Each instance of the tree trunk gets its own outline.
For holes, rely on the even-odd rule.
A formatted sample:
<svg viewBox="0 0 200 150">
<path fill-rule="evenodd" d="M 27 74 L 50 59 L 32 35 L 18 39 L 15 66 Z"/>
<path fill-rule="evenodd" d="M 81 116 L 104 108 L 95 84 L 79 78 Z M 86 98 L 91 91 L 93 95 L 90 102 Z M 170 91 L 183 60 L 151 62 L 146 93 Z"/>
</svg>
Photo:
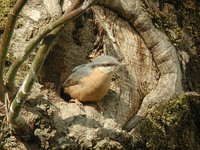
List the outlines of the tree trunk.
<svg viewBox="0 0 200 150">
<path fill-rule="evenodd" d="M 43 149 L 200 149 L 199 132 L 199 106 L 200 90 L 199 69 L 200 65 L 199 52 L 200 45 L 198 40 L 200 36 L 199 14 L 198 13 L 200 6 L 199 2 L 194 0 L 174 1 L 157 1 L 136 0 L 132 1 L 128 0 L 106 0 L 100 1 L 87 12 L 75 20 L 70 22 L 55 43 L 48 56 L 38 77 L 38 81 L 35 85 L 25 104 L 22 114 L 29 126 L 28 134 L 32 135 L 24 142 L 14 139 L 19 146 L 29 149 L 37 146 Z M 77 104 L 68 102 L 69 100 L 60 93 L 60 86 L 67 78 L 75 66 L 88 62 L 102 53 L 114 56 L 121 61 L 128 65 L 119 71 L 114 77 L 109 93 L 99 103 L 84 103 L 84 109 L 80 108 Z M 15 57 L 21 53 L 27 42 L 30 39 L 36 34 L 41 27 L 47 24 L 62 12 L 67 10 L 71 4 L 71 0 L 64 0 L 61 4 L 59 0 L 46 0 L 42 1 L 30 1 L 23 11 L 23 13 L 20 19 L 21 26 L 15 30 L 15 36 L 13 37 L 11 54 Z M 27 71 L 28 65 L 32 60 L 31 56 L 20 72 L 17 82 L 19 86 Z M 11 145 L 5 141 L 11 137 L 3 137 L 2 147 L 6 149 Z M 36 141 L 31 145 L 30 141 Z M 27 135 L 20 135 L 27 138 Z"/>
</svg>

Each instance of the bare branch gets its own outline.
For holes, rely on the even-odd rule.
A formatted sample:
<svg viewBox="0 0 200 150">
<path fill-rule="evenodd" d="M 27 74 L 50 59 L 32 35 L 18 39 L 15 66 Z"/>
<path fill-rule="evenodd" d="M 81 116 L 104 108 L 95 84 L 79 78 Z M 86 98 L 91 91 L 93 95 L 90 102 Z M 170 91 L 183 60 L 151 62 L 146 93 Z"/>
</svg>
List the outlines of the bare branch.
<svg viewBox="0 0 200 150">
<path fill-rule="evenodd" d="M 0 99 L 3 103 L 4 100 L 3 100 L 5 96 L 4 93 L 5 93 L 4 91 L 5 89 L 3 81 L 3 74 L 4 66 L 6 58 L 8 51 L 9 46 L 12 36 L 16 22 L 17 18 L 23 7 L 26 4 L 27 0 L 18 0 L 15 5 L 13 9 L 9 14 L 8 16 L 8 20 L 6 26 L 2 39 L 1 43 L 0 44 L 1 45 L 0 48 Z"/>
<path fill-rule="evenodd" d="M 48 36 L 44 38 L 43 42 L 38 51 L 32 64 L 28 74 L 15 98 L 12 103 L 10 109 L 9 116 L 11 123 L 18 126 L 16 127 L 21 127 L 23 119 L 19 119 L 17 118 L 22 118 L 20 115 L 21 109 L 23 105 L 25 97 L 30 91 L 32 87 L 36 77 L 39 71 L 43 64 L 53 42 L 58 36 L 61 31 L 63 27 L 61 26 L 51 32 Z M 81 5 L 80 7 L 75 10 L 77 10 L 76 13 L 68 13 L 63 21 L 63 23 L 72 19 L 78 15 L 79 15 L 89 8 L 90 7 L 92 3 L 88 3 L 87 7 L 86 4 L 83 10 Z M 71 7 L 75 7 L 78 5 L 74 5 Z M 79 0 L 77 0 L 78 3 Z"/>
<path fill-rule="evenodd" d="M 34 38 L 26 48 L 24 51 L 24 55 L 16 59 L 12 65 L 11 66 L 7 74 L 6 80 L 7 82 L 7 86 L 8 90 L 12 91 L 14 89 L 15 85 L 14 81 L 15 79 L 16 74 L 19 68 L 28 57 L 29 55 L 39 43 L 44 37 L 54 29 L 63 24 L 66 24 L 69 20 L 73 19 L 78 16 L 80 15 L 88 9 L 95 1 L 96 0 L 86 0 L 81 6 L 74 10 L 68 13 L 67 13 L 54 22 L 45 27 L 42 31 L 38 33 L 38 36 Z M 77 6 L 76 4 L 75 6 Z"/>
</svg>

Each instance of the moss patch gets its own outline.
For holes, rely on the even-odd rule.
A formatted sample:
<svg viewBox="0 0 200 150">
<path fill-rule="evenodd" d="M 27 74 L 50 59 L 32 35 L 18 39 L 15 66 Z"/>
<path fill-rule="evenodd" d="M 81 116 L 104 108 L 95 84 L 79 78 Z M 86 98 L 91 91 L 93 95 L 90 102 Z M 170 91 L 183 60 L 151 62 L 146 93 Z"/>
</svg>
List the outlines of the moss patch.
<svg viewBox="0 0 200 150">
<path fill-rule="evenodd" d="M 180 95 L 177 99 L 171 100 L 169 104 L 163 108 L 160 108 L 160 110 L 152 113 L 151 115 L 151 119 L 148 120 L 143 123 L 141 128 L 142 138 L 143 138 L 147 148 L 152 149 L 163 149 L 161 150 L 167 149 L 165 150 L 172 149 L 200 149 L 199 139 L 196 134 L 197 130 L 196 126 L 194 123 L 194 116 L 191 112 L 191 110 L 190 106 L 188 102 L 188 97 L 184 95 Z"/>
<path fill-rule="evenodd" d="M 7 19 L 7 16 L 11 9 L 14 5 L 16 1 L 17 0 L 1 0 L 0 3 L 0 7 L 1 5 L 0 10 L 0 30 L 3 31 L 4 30 Z"/>
</svg>

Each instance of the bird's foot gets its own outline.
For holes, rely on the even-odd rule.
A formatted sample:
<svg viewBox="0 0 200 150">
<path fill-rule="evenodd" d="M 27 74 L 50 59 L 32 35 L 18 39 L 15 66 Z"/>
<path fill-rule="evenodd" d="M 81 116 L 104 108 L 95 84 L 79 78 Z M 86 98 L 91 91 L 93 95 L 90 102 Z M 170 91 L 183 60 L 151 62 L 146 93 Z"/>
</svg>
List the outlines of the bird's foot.
<svg viewBox="0 0 200 150">
<path fill-rule="evenodd" d="M 76 99 L 72 99 L 68 102 L 73 103 L 77 104 L 83 111 L 84 109 L 84 107 L 82 103 Z"/>
</svg>

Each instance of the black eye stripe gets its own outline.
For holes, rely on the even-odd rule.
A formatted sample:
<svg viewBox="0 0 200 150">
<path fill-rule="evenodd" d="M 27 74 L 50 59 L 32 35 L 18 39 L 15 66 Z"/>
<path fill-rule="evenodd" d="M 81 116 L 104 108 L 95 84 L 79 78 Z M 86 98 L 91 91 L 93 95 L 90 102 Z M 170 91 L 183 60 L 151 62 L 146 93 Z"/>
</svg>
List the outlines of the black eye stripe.
<svg viewBox="0 0 200 150">
<path fill-rule="evenodd" d="M 104 66 L 114 66 L 111 64 L 101 64 Z"/>
<path fill-rule="evenodd" d="M 91 67 L 100 67 L 105 66 L 103 67 L 115 66 L 118 64 L 114 63 L 106 63 L 108 64 L 104 63 L 106 64 L 96 64 Z"/>
<path fill-rule="evenodd" d="M 113 63 L 110 63 L 106 64 L 99 64 L 99 66 L 115 66 L 117 64 Z"/>
</svg>

